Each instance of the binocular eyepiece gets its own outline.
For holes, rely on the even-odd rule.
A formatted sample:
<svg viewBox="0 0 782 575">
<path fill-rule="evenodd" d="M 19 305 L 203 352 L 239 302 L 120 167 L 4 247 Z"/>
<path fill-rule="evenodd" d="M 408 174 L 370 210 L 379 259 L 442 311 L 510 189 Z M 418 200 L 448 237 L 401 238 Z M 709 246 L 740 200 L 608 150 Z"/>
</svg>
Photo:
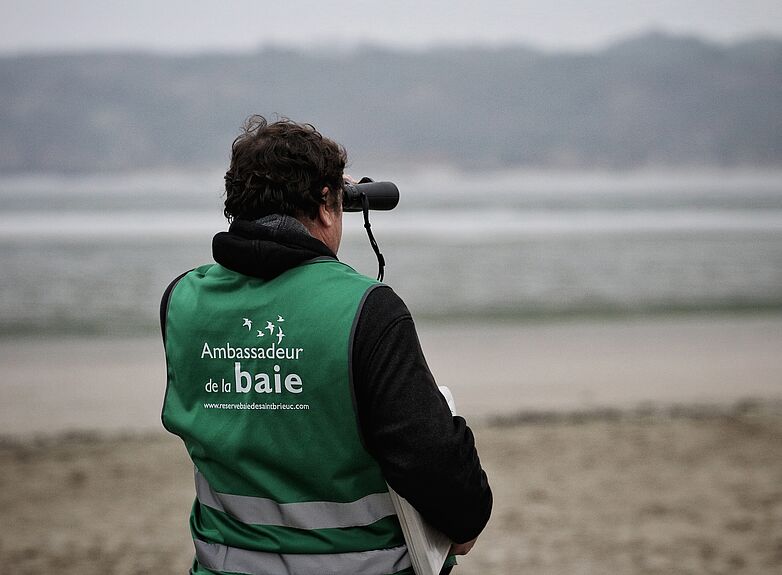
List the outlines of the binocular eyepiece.
<svg viewBox="0 0 782 575">
<path fill-rule="evenodd" d="M 343 212 L 363 212 L 366 204 L 366 209 L 386 211 L 394 209 L 399 201 L 399 190 L 393 182 L 375 182 L 366 176 L 356 183 L 344 182 L 343 189 Z"/>
</svg>

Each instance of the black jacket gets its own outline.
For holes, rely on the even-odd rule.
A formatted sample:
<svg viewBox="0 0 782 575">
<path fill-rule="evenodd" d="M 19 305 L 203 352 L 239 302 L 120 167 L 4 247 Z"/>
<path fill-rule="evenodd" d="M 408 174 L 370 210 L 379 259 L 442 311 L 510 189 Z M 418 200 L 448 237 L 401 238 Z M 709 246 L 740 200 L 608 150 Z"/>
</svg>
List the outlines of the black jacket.
<svg viewBox="0 0 782 575">
<path fill-rule="evenodd" d="M 476 537 L 488 522 L 492 505 L 492 494 L 475 449 L 473 434 L 462 417 L 453 417 L 443 397 L 439 392 L 423 355 L 411 315 L 404 303 L 387 285 L 371 290 L 365 301 L 357 322 L 352 353 L 352 364 L 355 405 L 365 446 L 378 462 L 388 483 L 423 515 L 426 520 L 457 542 L 466 542 Z M 336 257 L 326 245 L 311 236 L 294 220 L 277 216 L 258 222 L 234 221 L 228 232 L 217 233 L 213 241 L 214 260 L 225 267 L 248 276 L 270 279 L 291 268 L 317 257 Z M 161 306 L 161 320 L 164 329 L 167 300 L 176 279 L 165 292 Z"/>
</svg>

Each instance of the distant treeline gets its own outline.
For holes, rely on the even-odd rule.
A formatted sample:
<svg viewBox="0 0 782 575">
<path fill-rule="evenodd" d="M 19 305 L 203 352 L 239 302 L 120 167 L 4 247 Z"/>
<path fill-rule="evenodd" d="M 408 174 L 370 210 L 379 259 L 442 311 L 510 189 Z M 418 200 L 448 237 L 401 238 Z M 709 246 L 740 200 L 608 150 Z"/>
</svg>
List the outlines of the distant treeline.
<svg viewBox="0 0 782 575">
<path fill-rule="evenodd" d="M 782 40 L 765 39 L 725 45 L 656 33 L 648 34 L 590 53 L 548 53 L 521 47 L 432 49 L 424 51 L 402 51 L 365 47 L 346 52 L 317 52 L 269 49 L 249 54 L 208 54 L 178 56 L 132 53 L 94 53 L 0 58 L 0 171 L 82 171 L 187 166 L 225 165 L 231 142 L 245 117 L 253 113 L 278 114 L 311 123 L 346 146 L 353 160 L 437 161 L 473 168 L 509 166 L 590 167 L 782 165 Z"/>
</svg>

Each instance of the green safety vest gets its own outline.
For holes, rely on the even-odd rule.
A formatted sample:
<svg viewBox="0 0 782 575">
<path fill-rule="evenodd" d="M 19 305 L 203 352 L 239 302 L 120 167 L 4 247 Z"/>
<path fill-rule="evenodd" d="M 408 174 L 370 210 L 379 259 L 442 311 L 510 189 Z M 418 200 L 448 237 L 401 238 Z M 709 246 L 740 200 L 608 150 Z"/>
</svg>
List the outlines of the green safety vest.
<svg viewBox="0 0 782 575">
<path fill-rule="evenodd" d="M 164 334 L 168 379 L 162 417 L 165 428 L 182 438 L 195 466 L 196 499 L 192 509 L 190 525 L 196 549 L 192 573 L 294 574 L 299 575 L 412 573 L 409 555 L 379 466 L 362 445 L 352 391 L 350 362 L 353 331 L 364 297 L 379 284 L 335 260 L 315 260 L 289 270 L 270 281 L 249 277 L 215 264 L 200 267 L 183 276 L 170 293 Z"/>
</svg>

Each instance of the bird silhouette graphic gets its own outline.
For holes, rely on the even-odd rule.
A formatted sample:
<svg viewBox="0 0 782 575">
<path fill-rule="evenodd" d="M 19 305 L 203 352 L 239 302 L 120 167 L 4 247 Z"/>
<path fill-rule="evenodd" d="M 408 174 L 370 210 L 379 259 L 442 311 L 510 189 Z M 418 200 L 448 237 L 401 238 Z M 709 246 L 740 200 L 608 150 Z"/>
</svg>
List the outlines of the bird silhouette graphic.
<svg viewBox="0 0 782 575">
<path fill-rule="evenodd" d="M 251 331 L 252 329 L 252 320 L 248 318 L 243 318 L 243 320 L 244 322 L 242 327 L 248 327 L 248 331 Z"/>
</svg>

